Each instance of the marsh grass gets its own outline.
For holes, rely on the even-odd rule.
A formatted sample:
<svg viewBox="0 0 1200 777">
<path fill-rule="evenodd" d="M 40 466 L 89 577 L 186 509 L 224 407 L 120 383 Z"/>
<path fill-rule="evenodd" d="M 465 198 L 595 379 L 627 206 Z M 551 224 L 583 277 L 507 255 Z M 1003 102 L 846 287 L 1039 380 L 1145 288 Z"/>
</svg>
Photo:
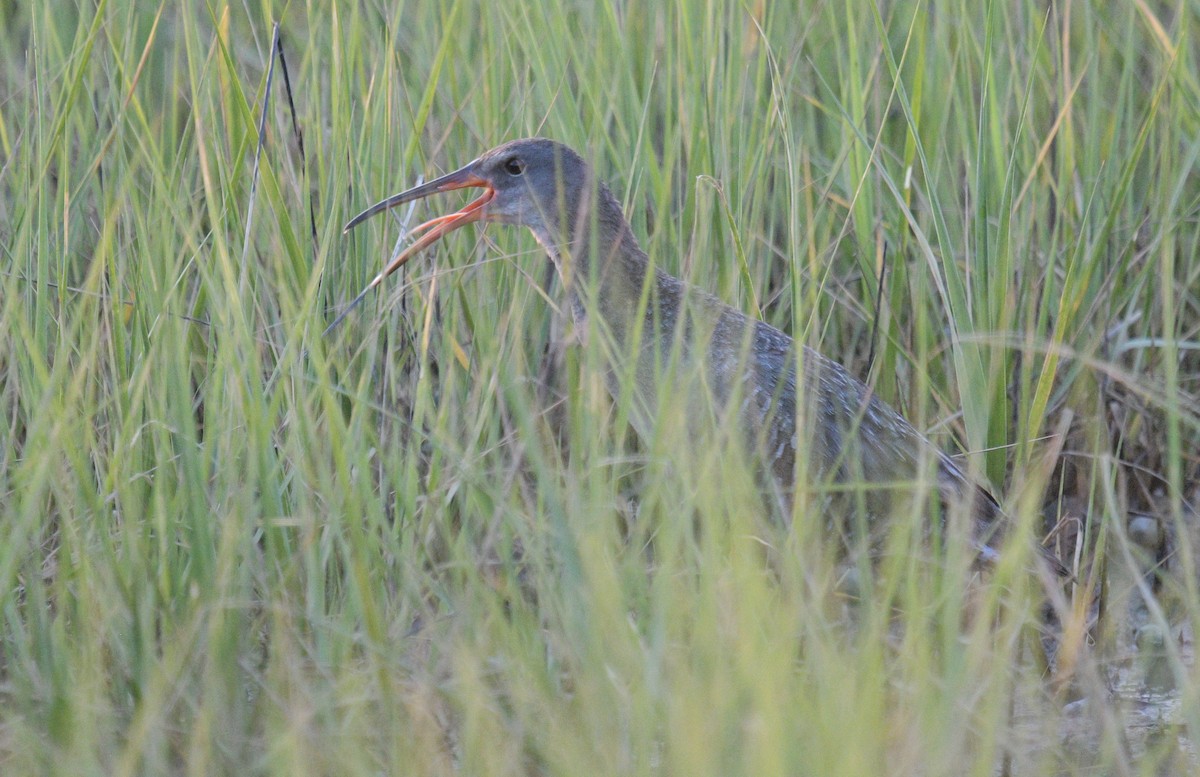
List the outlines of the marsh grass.
<svg viewBox="0 0 1200 777">
<path fill-rule="evenodd" d="M 1152 774 L 1188 771 L 1200 709 L 1188 630 L 1200 611 L 1195 539 L 1200 360 L 1200 121 L 1194 5 L 1183 3 L 617 3 L 171 4 L 100 2 L 0 5 L 0 225 L 5 269 L 0 275 L 0 763 L 5 774 L 996 774 Z M 838 596 L 839 556 L 823 522 L 801 508 L 787 532 L 752 511 L 753 478 L 714 449 L 691 450 L 668 413 L 654 439 L 637 440 L 600 382 L 597 340 L 567 325 L 561 291 L 531 237 L 512 229 L 466 230 L 414 261 L 326 340 L 317 335 L 378 269 L 397 231 L 384 220 L 344 238 L 339 225 L 365 205 L 511 137 L 547 134 L 593 156 L 655 262 L 837 358 L 998 489 L 1027 538 L 1062 520 L 1064 548 L 1077 553 L 1076 615 L 1063 620 L 1063 664 L 1076 671 L 1056 686 L 1039 670 L 1028 634 L 1040 623 L 1026 554 L 1018 549 L 970 586 L 970 558 L 951 538 L 932 554 L 918 527 L 898 520 L 882 560 L 859 568 L 860 601 Z M 1172 688 L 1150 733 L 1129 724 L 1130 693 L 1105 689 L 1130 666 L 1130 613 L 1153 584 L 1147 620 L 1168 634 L 1160 655 Z M 256 187 L 251 186 L 273 21 L 281 21 L 306 154 L 302 160 L 281 90 L 272 92 Z M 1131 514 L 1150 514 L 1174 536 L 1168 570 L 1154 581 L 1125 529 Z M 1105 609 L 1085 639 L 1086 593 L 1105 580 Z"/>
</svg>

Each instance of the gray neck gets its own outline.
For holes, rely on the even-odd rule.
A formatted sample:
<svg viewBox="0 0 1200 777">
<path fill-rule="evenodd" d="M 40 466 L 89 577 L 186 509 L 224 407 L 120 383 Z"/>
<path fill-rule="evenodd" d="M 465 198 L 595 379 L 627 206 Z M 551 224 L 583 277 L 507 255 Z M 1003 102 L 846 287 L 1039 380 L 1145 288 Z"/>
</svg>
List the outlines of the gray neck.
<svg viewBox="0 0 1200 777">
<path fill-rule="evenodd" d="M 651 269 L 649 259 L 636 240 L 616 199 L 602 182 L 594 191 L 595 209 L 589 207 L 591 197 L 584 193 L 575 209 L 576 218 L 568 220 L 566 239 L 554 234 L 543 225 L 531 226 L 535 236 L 554 262 L 570 298 L 573 318 L 580 324 L 589 316 L 598 316 L 614 339 L 616 347 L 623 347 L 636 323 L 648 276 L 651 284 L 648 314 L 654 317 L 654 327 L 673 326 L 682 284 L 663 272 Z"/>
</svg>

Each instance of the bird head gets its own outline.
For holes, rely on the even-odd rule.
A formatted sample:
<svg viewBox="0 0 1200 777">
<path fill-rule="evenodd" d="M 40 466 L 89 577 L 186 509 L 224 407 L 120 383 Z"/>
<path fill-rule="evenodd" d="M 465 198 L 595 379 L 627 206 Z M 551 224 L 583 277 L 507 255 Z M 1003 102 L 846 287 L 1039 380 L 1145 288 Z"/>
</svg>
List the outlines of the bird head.
<svg viewBox="0 0 1200 777">
<path fill-rule="evenodd" d="M 377 275 L 368 288 L 374 287 L 413 256 L 453 230 L 477 221 L 503 223 L 529 227 L 544 247 L 551 250 L 570 241 L 578 218 L 582 212 L 581 202 L 591 188 L 591 168 L 579 155 L 565 145 L 541 137 L 508 142 L 489 151 L 460 169 L 434 180 L 389 197 L 368 208 L 347 223 L 345 232 L 378 213 L 433 194 L 463 188 L 481 188 L 483 193 L 458 211 L 426 221 L 412 230 L 411 234 L 426 233 L 399 254 Z"/>
</svg>

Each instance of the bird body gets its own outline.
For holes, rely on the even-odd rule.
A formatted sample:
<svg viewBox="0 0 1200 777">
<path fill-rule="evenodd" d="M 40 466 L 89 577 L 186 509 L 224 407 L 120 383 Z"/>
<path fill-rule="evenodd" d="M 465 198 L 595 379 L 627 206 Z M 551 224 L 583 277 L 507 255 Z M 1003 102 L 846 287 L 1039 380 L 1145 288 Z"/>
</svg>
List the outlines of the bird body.
<svg viewBox="0 0 1200 777">
<path fill-rule="evenodd" d="M 554 141 L 537 138 L 509 142 L 490 151 L 456 172 L 382 201 L 350 221 L 347 230 L 380 211 L 436 192 L 471 186 L 484 189 L 484 194 L 456 213 L 430 220 L 413 231 L 429 231 L 393 260 L 367 288 L 375 286 L 410 257 L 451 230 L 478 220 L 527 226 L 555 264 L 566 288 L 573 317 L 604 338 L 611 363 L 607 380 L 613 396 L 620 396 L 623 375 L 634 379 L 632 424 L 644 439 L 653 433 L 665 376 L 696 370 L 713 413 L 690 407 L 687 412 L 700 419 L 731 414 L 780 493 L 790 502 L 798 471 L 809 483 L 865 484 L 862 503 L 873 517 L 894 510 L 898 492 L 912 493 L 914 484 L 927 476 L 945 506 L 965 505 L 970 513 L 976 545 L 984 557 L 995 553 L 988 544 L 1001 515 L 995 500 L 914 427 L 845 368 L 762 321 L 752 319 L 708 293 L 688 285 L 656 267 L 637 242 L 614 195 L 577 153 Z M 682 395 L 690 403 L 702 401 L 690 390 Z"/>
</svg>

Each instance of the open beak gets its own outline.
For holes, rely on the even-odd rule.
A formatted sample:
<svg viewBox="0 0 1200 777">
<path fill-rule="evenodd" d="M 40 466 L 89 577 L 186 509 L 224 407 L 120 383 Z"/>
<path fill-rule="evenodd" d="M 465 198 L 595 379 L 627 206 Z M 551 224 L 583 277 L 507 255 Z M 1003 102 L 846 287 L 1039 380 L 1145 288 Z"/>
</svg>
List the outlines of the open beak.
<svg viewBox="0 0 1200 777">
<path fill-rule="evenodd" d="M 490 183 L 475 172 L 476 163 L 472 162 L 465 167 L 429 182 L 389 197 L 371 206 L 350 220 L 344 228 L 344 233 L 375 215 L 400 205 L 438 193 L 462 188 L 477 187 L 485 189 L 483 194 L 456 212 L 431 219 L 410 230 L 410 234 L 427 232 L 393 258 L 325 330 L 326 334 L 335 327 L 345 316 L 365 295 L 416 254 L 452 231 L 482 218 L 484 206 L 494 198 L 495 192 Z"/>
<path fill-rule="evenodd" d="M 485 189 L 484 193 L 457 212 L 432 219 L 423 223 L 411 230 L 410 235 L 428 230 L 426 234 L 400 253 L 377 275 L 368 288 L 372 288 L 396 270 L 414 255 L 450 232 L 467 224 L 480 220 L 483 207 L 495 196 L 495 191 L 487 181 L 474 172 L 475 162 L 461 169 L 424 184 L 392 196 L 368 208 L 349 221 L 344 228 L 344 233 L 375 215 L 400 205 L 438 193 L 462 188 L 479 187 Z"/>
</svg>

